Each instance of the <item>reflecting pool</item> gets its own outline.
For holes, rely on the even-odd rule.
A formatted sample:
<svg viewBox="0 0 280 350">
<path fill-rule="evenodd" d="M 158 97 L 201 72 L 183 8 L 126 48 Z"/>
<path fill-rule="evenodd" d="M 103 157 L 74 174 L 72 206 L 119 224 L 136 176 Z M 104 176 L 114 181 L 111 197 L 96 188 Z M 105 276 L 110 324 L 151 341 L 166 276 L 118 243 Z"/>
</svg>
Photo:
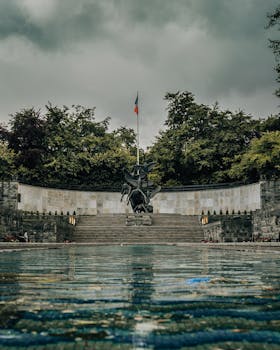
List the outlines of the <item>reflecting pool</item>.
<svg viewBox="0 0 280 350">
<path fill-rule="evenodd" d="M 280 257 L 276 253 L 220 250 L 203 248 L 168 246 L 71 246 L 60 249 L 48 249 L 0 252 L 0 324 L 0 349 L 184 349 L 280 349 Z"/>
</svg>

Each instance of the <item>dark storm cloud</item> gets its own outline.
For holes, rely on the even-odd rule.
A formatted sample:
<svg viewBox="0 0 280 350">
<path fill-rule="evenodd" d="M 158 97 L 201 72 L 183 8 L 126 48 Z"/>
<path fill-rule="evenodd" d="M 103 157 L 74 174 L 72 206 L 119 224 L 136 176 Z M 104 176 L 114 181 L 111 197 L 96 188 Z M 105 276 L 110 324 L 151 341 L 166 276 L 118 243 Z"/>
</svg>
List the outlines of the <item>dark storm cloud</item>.
<svg viewBox="0 0 280 350">
<path fill-rule="evenodd" d="M 70 0 L 61 0 L 55 3 L 55 10 L 52 16 L 44 18 L 40 22 L 40 18 L 33 17 L 32 8 L 14 0 L 3 0 L 0 4 L 0 38 L 4 39 L 11 36 L 17 36 L 25 38 L 29 40 L 36 45 L 43 49 L 61 49 L 69 44 L 94 38 L 107 33 L 104 25 L 106 21 L 106 15 L 100 1 L 87 1 L 83 0 L 79 2 Z"/>
<path fill-rule="evenodd" d="M 25 37 L 35 43 L 39 42 L 41 47 L 41 42 L 50 41 L 50 40 L 46 38 L 40 25 L 31 22 L 27 15 L 23 13 L 16 2 L 11 1 L 7 0 L 3 0 L 0 4 L 0 38 L 4 39 L 8 38 L 12 36 L 20 36 Z"/>
<path fill-rule="evenodd" d="M 131 26 L 147 26 L 147 29 L 154 27 L 161 29 L 171 23 L 188 29 L 195 24 L 214 36 L 227 36 L 231 38 L 238 37 L 244 39 L 251 36 L 256 36 L 263 31 L 266 23 L 266 13 L 268 8 L 273 9 L 277 2 L 276 0 L 210 0 L 179 0 L 175 1 L 163 0 L 143 0 L 139 1 L 125 0 L 109 0 L 105 1 L 95 0 L 60 0 L 55 2 L 55 9 L 51 16 L 44 21 L 39 21 L 32 17 L 32 12 L 28 11 L 28 6 L 23 6 L 22 2 L 14 0 L 2 0 L 0 4 L 0 37 L 5 38 L 12 35 L 25 37 L 38 46 L 48 49 L 54 48 L 58 49 L 70 43 L 86 40 L 91 40 L 108 35 L 117 36 L 115 29 L 121 24 L 129 30 Z M 42 1 L 38 2 L 42 7 Z M 160 33 L 158 39 L 160 40 Z"/>
<path fill-rule="evenodd" d="M 136 91 L 140 90 L 143 137 L 146 145 L 162 125 L 166 117 L 164 95 L 167 91 L 190 90 L 196 95 L 198 102 L 211 104 L 218 100 L 225 107 L 235 110 L 240 108 L 255 115 L 267 115 L 276 111 L 278 102 L 272 97 L 275 86 L 274 57 L 268 46 L 268 37 L 273 33 L 265 28 L 267 21 L 266 15 L 277 7 L 280 0 L 101 0 L 0 0 L 0 106 L 1 120 L 23 107 L 34 106 L 42 107 L 48 100 L 60 105 L 77 103 L 95 107 L 99 117 L 111 116 L 114 127 L 121 125 L 135 126 L 131 116 Z"/>
<path fill-rule="evenodd" d="M 265 27 L 267 23 L 266 15 L 269 10 L 272 10 L 276 7 L 278 0 L 269 0 L 265 1 L 261 0 L 213 0 L 209 1 L 199 0 L 191 0 L 189 4 L 195 18 L 200 19 L 205 26 L 205 30 L 209 31 L 213 36 L 224 37 L 246 40 L 251 37 L 257 37 L 265 31 Z"/>
<path fill-rule="evenodd" d="M 49 1 L 37 0 L 37 5 L 35 0 L 1 0 L 0 5 L 0 38 L 4 39 L 13 36 L 23 37 L 41 48 L 48 50 L 63 50 L 67 45 L 78 44 L 79 42 L 101 40 L 105 38 L 114 44 L 124 40 L 129 31 L 144 27 L 146 31 L 158 29 L 152 35 L 155 41 L 164 39 L 164 28 L 171 24 L 175 25 L 187 31 L 197 27 L 209 35 L 209 47 L 211 43 L 211 38 L 219 38 L 232 41 L 232 45 L 239 46 L 239 41 L 244 42 L 253 38 L 261 39 L 265 32 L 264 28 L 267 23 L 266 13 L 277 5 L 278 0 L 178 0 L 174 1 L 166 0 L 108 0 L 104 1 L 96 0 L 66 0 L 52 1 L 54 5 L 54 11 L 45 18 L 37 18 L 32 11 L 32 6 L 42 7 L 42 13 L 44 9 L 43 5 Z M 149 55 L 149 52 L 142 51 L 142 55 Z M 131 50 L 128 46 L 126 50 Z"/>
<path fill-rule="evenodd" d="M 152 26 L 159 26 L 164 25 L 172 20 L 176 21 L 179 8 L 168 1 L 162 1 L 156 0 L 152 1 L 146 0 L 139 1 L 121 0 L 109 0 L 105 1 L 95 0 L 60 0 L 55 2 L 55 10 L 50 17 L 45 18 L 42 22 L 32 15 L 32 3 L 26 3 L 14 0 L 2 0 L 0 4 L 0 38 L 3 39 L 13 36 L 19 36 L 27 39 L 41 48 L 49 50 L 56 49 L 61 49 L 70 44 L 82 41 L 89 41 L 109 36 L 113 37 L 117 35 L 115 30 L 120 24 L 127 27 L 128 31 L 131 26 L 148 24 Z M 39 0 L 39 6 L 43 6 L 43 2 Z"/>
</svg>

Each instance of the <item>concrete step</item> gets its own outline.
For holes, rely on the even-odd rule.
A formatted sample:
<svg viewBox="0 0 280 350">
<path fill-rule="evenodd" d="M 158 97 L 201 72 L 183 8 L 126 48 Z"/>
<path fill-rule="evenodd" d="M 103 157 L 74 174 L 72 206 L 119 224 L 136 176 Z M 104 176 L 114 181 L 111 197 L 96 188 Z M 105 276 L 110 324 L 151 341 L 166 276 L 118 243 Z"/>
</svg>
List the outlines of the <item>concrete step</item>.
<svg viewBox="0 0 280 350">
<path fill-rule="evenodd" d="M 183 232 L 185 231 L 177 232 L 169 232 L 164 234 L 159 232 L 160 233 L 150 232 L 144 232 L 140 233 L 134 232 L 126 232 L 118 233 L 111 231 L 113 232 L 95 232 L 84 234 L 75 233 L 74 236 L 75 239 L 80 239 L 84 238 L 89 239 L 95 237 L 99 238 L 102 237 L 108 239 L 112 239 L 118 237 L 143 237 L 150 238 L 148 237 L 159 238 L 163 238 L 167 239 L 172 238 L 173 240 L 180 237 L 200 238 L 204 237 L 202 232 Z"/>
<path fill-rule="evenodd" d="M 114 239 L 110 239 L 110 241 L 108 241 L 108 239 L 100 237 L 99 238 L 93 237 L 91 238 L 83 238 L 79 239 L 79 240 L 74 238 L 73 241 L 77 243 L 81 243 L 102 242 L 107 242 L 108 244 L 112 244 L 116 242 L 134 242 L 136 243 L 141 242 L 145 243 L 152 242 L 166 243 L 165 242 L 171 243 L 182 242 L 188 242 L 199 243 L 204 239 L 200 237 L 195 238 L 191 237 L 180 237 L 176 238 L 176 240 L 172 239 L 157 237 L 148 237 L 150 238 L 144 237 L 115 237 Z"/>
<path fill-rule="evenodd" d="M 203 238 L 203 233 L 198 216 L 187 216 L 175 214 L 155 214 L 151 215 L 152 219 L 152 226 L 125 226 L 127 215 L 123 214 L 102 214 L 104 215 L 90 216 L 79 216 L 73 237 L 74 242 L 84 242 L 113 243 L 117 242 L 138 243 L 165 243 L 188 242 L 200 242 Z"/>
<path fill-rule="evenodd" d="M 108 244 L 117 244 L 115 243 L 122 244 L 127 244 L 125 243 L 132 244 L 167 244 L 186 243 L 199 243 L 203 240 L 198 240 L 194 241 L 193 239 L 177 239 L 176 241 L 172 240 L 162 240 L 156 239 L 146 240 L 140 239 L 138 240 L 134 239 L 128 240 L 130 239 L 116 239 L 116 240 L 108 242 L 107 240 L 80 240 L 79 242 L 74 240 L 74 242 L 79 243 L 86 243 L 91 244 L 89 243 Z"/>
<path fill-rule="evenodd" d="M 78 238 L 89 237 L 121 237 L 119 236 L 127 237 L 132 236 L 130 237 L 135 237 L 139 236 L 144 237 L 151 237 L 149 236 L 156 237 L 171 237 L 175 238 L 180 236 L 185 237 L 193 237 L 204 236 L 199 232 L 191 234 L 183 232 L 162 234 L 150 233 L 149 234 L 141 233 L 127 232 L 129 233 L 110 233 L 112 232 L 107 233 L 97 232 L 93 232 L 95 233 L 87 234 L 74 234 L 74 237 Z"/>
<path fill-rule="evenodd" d="M 186 234 L 182 232 L 181 233 L 175 234 L 164 235 L 154 234 L 136 234 L 132 233 L 126 234 L 110 234 L 112 233 L 102 234 L 96 233 L 89 235 L 74 235 L 74 237 L 72 238 L 79 239 L 90 239 L 92 238 L 97 239 L 101 239 L 101 238 L 105 239 L 122 238 L 122 239 L 129 238 L 148 238 L 146 239 L 153 238 L 171 239 L 173 240 L 177 238 L 185 238 L 198 239 L 203 238 L 203 235 L 199 233 L 195 234 Z"/>
<path fill-rule="evenodd" d="M 122 236 L 126 237 L 130 236 L 134 237 L 139 236 L 146 237 L 144 236 L 163 237 L 171 237 L 175 238 L 181 236 L 190 237 L 203 236 L 202 232 L 197 231 L 195 232 L 188 232 L 184 231 L 176 232 L 166 232 L 165 234 L 160 232 L 159 233 L 153 232 L 139 232 L 116 232 L 112 231 L 106 232 L 100 232 L 96 231 L 98 232 L 84 233 L 74 233 L 74 237 L 91 237 L 95 236 L 100 237 L 117 237 Z"/>
<path fill-rule="evenodd" d="M 110 239 L 110 238 L 119 237 L 155 237 L 170 238 L 174 239 L 177 237 L 203 237 L 203 234 L 200 232 L 188 233 L 190 232 L 182 232 L 165 234 L 149 232 L 135 233 L 136 232 L 117 233 L 109 232 L 105 233 L 93 232 L 95 233 L 87 234 L 74 234 L 75 239 L 76 238 L 81 238 L 102 237 Z"/>
<path fill-rule="evenodd" d="M 195 230 L 198 229 L 200 230 L 202 228 L 198 225 L 186 225 L 163 226 L 157 226 L 153 225 L 149 226 L 118 226 L 114 225 L 102 226 L 99 225 L 95 226 L 88 226 L 90 225 L 84 226 L 79 226 L 81 225 L 77 226 L 76 227 L 76 231 L 85 231 L 83 232 L 94 230 L 110 230 L 112 229 L 120 231 L 121 230 L 133 230 L 144 231 L 148 229 L 151 230 L 159 231 L 178 230 L 183 229 L 189 231 Z"/>
<path fill-rule="evenodd" d="M 93 233 L 83 234 L 75 233 L 74 236 L 77 237 L 121 237 L 119 236 L 127 237 L 131 236 L 132 237 L 137 237 L 137 236 L 146 237 L 150 236 L 153 237 L 175 237 L 184 236 L 193 237 L 202 236 L 201 232 L 192 232 L 194 233 L 186 232 L 179 232 L 175 233 L 170 232 L 165 234 L 150 232 L 141 232 L 143 233 L 129 232 L 118 233 L 108 232 L 106 233 L 102 232 L 91 232 Z"/>
<path fill-rule="evenodd" d="M 128 222 L 132 224 L 131 226 L 158 226 L 162 227 L 173 226 L 195 226 L 200 225 L 200 222 L 190 222 L 170 221 L 167 223 L 162 223 L 154 222 L 152 219 L 152 225 L 148 225 L 142 224 L 144 225 L 139 225 L 139 223 L 148 223 L 151 221 L 144 221 L 138 220 L 140 221 L 135 220 L 135 221 L 128 220 Z M 77 226 L 127 226 L 126 223 L 126 219 L 122 222 L 112 222 L 109 220 L 102 222 L 84 222 L 76 221 Z"/>
<path fill-rule="evenodd" d="M 101 217 L 87 218 L 80 218 L 79 216 L 77 223 L 78 221 L 79 225 L 106 225 L 110 224 L 115 225 L 125 225 L 126 219 L 126 217 L 124 216 L 122 217 L 105 217 L 99 218 Z"/>
<path fill-rule="evenodd" d="M 163 225 L 175 223 L 180 224 L 196 223 L 200 221 L 199 220 L 198 216 L 190 216 L 166 214 L 165 215 L 160 214 L 156 215 L 152 215 L 152 218 L 153 224 L 160 225 L 165 224 Z"/>
<path fill-rule="evenodd" d="M 79 226 L 112 226 L 110 225 L 119 226 L 125 226 L 126 222 L 126 215 L 115 216 L 117 215 L 98 215 L 100 216 L 79 217 L 77 222 Z M 199 222 L 198 216 L 192 217 L 177 215 L 174 217 L 171 215 L 152 215 L 152 226 L 188 226 L 197 225 Z"/>
</svg>

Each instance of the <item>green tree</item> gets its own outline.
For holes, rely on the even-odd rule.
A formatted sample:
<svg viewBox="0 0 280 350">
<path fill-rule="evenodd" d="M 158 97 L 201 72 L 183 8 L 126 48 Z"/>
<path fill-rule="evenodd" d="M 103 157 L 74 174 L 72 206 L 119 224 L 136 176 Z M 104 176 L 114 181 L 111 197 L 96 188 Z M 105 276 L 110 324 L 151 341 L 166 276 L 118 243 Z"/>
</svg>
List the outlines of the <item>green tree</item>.
<svg viewBox="0 0 280 350">
<path fill-rule="evenodd" d="M 135 133 L 130 129 L 124 127 L 112 132 L 108 132 L 109 117 L 100 122 L 95 120 L 94 113 L 95 108 L 86 108 L 81 106 L 61 107 L 54 106 L 49 103 L 44 114 L 40 111 L 36 111 L 32 108 L 23 110 L 11 116 L 9 129 L 0 126 L 0 139 L 7 143 L 7 151 L 10 150 L 14 155 L 13 159 L 20 180 L 30 183 L 43 185 L 67 187 L 78 186 L 82 188 L 98 188 L 111 186 L 120 186 L 123 179 L 122 168 L 130 166 L 135 163 Z"/>
<path fill-rule="evenodd" d="M 42 176 L 41 172 L 43 159 L 43 156 L 46 150 L 44 143 L 45 133 L 45 122 L 40 111 L 36 111 L 33 107 L 29 109 L 25 109 L 11 116 L 10 124 L 10 130 L 6 131 L 9 149 L 13 150 L 15 157 L 15 164 L 19 177 L 29 180 L 37 180 Z"/>
<path fill-rule="evenodd" d="M 122 128 L 121 130 L 110 132 L 108 131 L 109 119 L 107 118 L 100 122 L 96 121 L 94 115 L 94 108 L 86 108 L 81 106 L 77 106 L 58 108 L 48 104 L 46 117 L 47 133 L 46 139 L 47 151 L 44 164 L 49 183 L 75 184 L 87 187 L 91 186 L 98 187 L 120 185 L 122 180 L 122 168 L 131 163 L 133 158 L 130 153 L 133 145 L 133 135 L 129 129 Z"/>
<path fill-rule="evenodd" d="M 276 115 L 272 115 L 267 118 L 260 121 L 260 130 L 263 134 L 263 132 L 272 131 L 280 131 L 280 114 Z"/>
<path fill-rule="evenodd" d="M 262 176 L 269 179 L 276 178 L 280 176 L 280 131 L 273 131 L 271 132 L 266 132 L 258 140 L 257 138 L 253 139 L 247 152 L 241 155 L 236 156 L 235 161 L 230 171 L 232 178 L 236 178 L 245 179 L 252 181 L 258 181 Z"/>
<path fill-rule="evenodd" d="M 45 178 L 49 184 L 80 184 L 79 178 L 85 176 L 90 170 L 90 156 L 93 139 L 104 136 L 107 126 L 107 120 L 103 123 L 96 123 L 94 120 L 94 108 L 89 109 L 79 106 L 73 106 L 69 109 L 66 105 L 61 108 L 49 104 L 46 106 L 47 110 L 45 117 L 46 121 L 46 136 L 44 141 L 46 146 L 47 151 L 44 158 L 44 166 Z"/>
<path fill-rule="evenodd" d="M 116 142 L 120 144 L 120 147 L 130 152 L 130 154 L 135 156 L 135 160 L 136 158 L 137 149 L 136 140 L 136 135 L 135 131 L 131 128 L 128 128 L 124 126 L 121 127 L 113 131 L 113 134 L 116 140 Z"/>
<path fill-rule="evenodd" d="M 158 164 L 156 170 L 162 183 L 167 185 L 172 184 L 198 184 L 218 182 L 226 182 L 230 180 L 228 172 L 236 154 L 241 154 L 246 151 L 252 138 L 258 136 L 259 122 L 253 120 L 251 116 L 247 116 L 243 112 L 233 113 L 229 111 L 221 111 L 217 103 L 212 107 L 196 103 L 193 95 L 189 92 L 178 92 L 174 94 L 168 93 L 165 98 L 168 102 L 168 115 L 166 123 L 167 129 L 161 132 L 150 151 L 150 158 L 156 160 Z"/>
<path fill-rule="evenodd" d="M 0 141 L 0 179 L 5 180 L 9 180 L 14 176 L 16 175 L 15 165 L 14 160 L 15 162 L 15 154 L 12 150 L 8 148 L 8 144 L 4 141 Z"/>
</svg>

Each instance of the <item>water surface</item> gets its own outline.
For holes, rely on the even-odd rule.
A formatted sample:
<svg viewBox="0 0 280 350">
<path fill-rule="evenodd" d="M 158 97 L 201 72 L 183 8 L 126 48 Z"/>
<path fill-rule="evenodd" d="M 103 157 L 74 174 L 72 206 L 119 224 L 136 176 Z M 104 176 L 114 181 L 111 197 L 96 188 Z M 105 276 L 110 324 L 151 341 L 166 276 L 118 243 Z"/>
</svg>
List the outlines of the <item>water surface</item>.
<svg viewBox="0 0 280 350">
<path fill-rule="evenodd" d="M 0 349 L 183 349 L 280 349 L 280 279 L 279 274 L 280 258 L 277 254 L 265 252 L 226 251 L 202 248 L 166 246 L 70 246 L 62 249 L 49 249 L 2 252 L 0 256 Z"/>
</svg>

